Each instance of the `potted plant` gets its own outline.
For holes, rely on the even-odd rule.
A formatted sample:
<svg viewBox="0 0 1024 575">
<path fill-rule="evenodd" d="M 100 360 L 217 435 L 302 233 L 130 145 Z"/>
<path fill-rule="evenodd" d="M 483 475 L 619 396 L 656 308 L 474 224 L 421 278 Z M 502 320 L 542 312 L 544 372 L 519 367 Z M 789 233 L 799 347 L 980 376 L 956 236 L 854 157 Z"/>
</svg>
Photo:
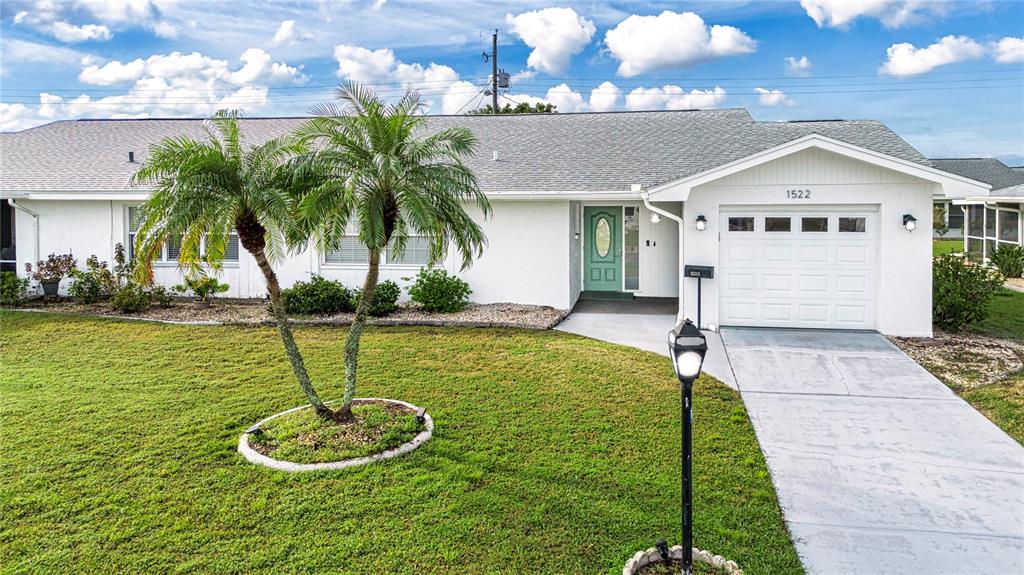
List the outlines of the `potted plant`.
<svg viewBox="0 0 1024 575">
<path fill-rule="evenodd" d="M 25 268 L 30 277 L 41 284 L 45 296 L 54 296 L 58 294 L 59 283 L 76 265 L 76 261 L 72 254 L 66 254 L 58 255 L 51 253 L 46 260 L 41 260 L 36 263 L 35 270 L 31 263 L 26 263 Z"/>
<path fill-rule="evenodd" d="M 229 285 L 225 283 L 219 282 L 216 278 L 207 276 L 200 276 L 196 277 L 186 277 L 183 284 L 175 285 L 174 290 L 180 293 L 191 292 L 199 299 L 194 300 L 194 307 L 201 309 L 209 308 L 211 304 L 210 300 L 215 294 L 225 292 L 229 289 Z"/>
</svg>

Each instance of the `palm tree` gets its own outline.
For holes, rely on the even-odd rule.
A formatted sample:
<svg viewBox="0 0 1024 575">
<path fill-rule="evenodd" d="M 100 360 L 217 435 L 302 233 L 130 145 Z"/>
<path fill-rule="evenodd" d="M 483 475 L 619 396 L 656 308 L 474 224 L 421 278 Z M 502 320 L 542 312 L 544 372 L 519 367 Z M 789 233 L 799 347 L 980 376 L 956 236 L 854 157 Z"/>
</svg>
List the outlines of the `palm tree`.
<svg viewBox="0 0 1024 575">
<path fill-rule="evenodd" d="M 204 273 L 203 264 L 219 271 L 233 229 L 237 232 L 240 243 L 255 259 L 266 281 L 271 310 L 295 376 L 313 408 L 321 417 L 334 418 L 334 412 L 324 405 L 311 381 L 284 310 L 280 285 L 271 263 L 284 255 L 289 247 L 302 242 L 294 216 L 295 207 L 286 186 L 291 182 L 289 159 L 305 152 L 306 148 L 294 139 L 278 138 L 254 147 L 244 147 L 237 113 L 221 111 L 205 123 L 206 141 L 198 141 L 187 137 L 167 138 L 150 148 L 148 158 L 132 178 L 132 185 L 152 185 L 152 195 L 142 207 L 142 220 L 137 234 L 135 254 L 139 258 L 138 273 L 147 281 L 151 276 L 151 263 L 169 238 L 181 238 L 178 265 L 188 273 Z"/>
<path fill-rule="evenodd" d="M 426 236 L 429 243 L 428 266 L 443 260 L 450 245 L 461 256 L 463 270 L 482 252 L 487 240 L 479 225 L 467 213 L 464 203 L 476 203 L 485 218 L 490 214 L 490 205 L 463 159 L 475 153 L 476 139 L 467 128 L 449 128 L 430 133 L 419 96 L 411 91 L 394 104 L 383 101 L 372 92 L 356 84 L 345 84 L 336 91 L 341 104 L 325 103 L 312 108 L 316 117 L 296 130 L 296 137 L 316 149 L 300 161 L 306 182 L 314 182 L 303 190 L 299 210 L 301 220 L 322 253 L 339 247 L 350 222 L 358 224 L 358 239 L 368 250 L 368 269 L 345 346 L 345 391 L 339 413 L 343 419 L 351 419 L 351 404 L 355 396 L 359 345 L 378 279 L 381 253 L 389 247 L 400 258 L 411 234 Z"/>
</svg>

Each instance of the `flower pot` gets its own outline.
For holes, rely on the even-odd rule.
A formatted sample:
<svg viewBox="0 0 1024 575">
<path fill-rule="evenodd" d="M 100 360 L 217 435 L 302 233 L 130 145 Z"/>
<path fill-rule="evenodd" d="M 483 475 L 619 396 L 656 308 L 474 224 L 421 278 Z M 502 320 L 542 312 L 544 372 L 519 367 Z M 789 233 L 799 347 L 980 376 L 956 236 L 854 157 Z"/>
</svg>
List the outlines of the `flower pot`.
<svg viewBox="0 0 1024 575">
<path fill-rule="evenodd" d="M 60 280 L 55 281 L 48 281 L 40 282 L 45 296 L 57 296 L 60 282 Z"/>
<path fill-rule="evenodd" d="M 211 302 L 207 300 L 193 300 L 193 304 L 196 309 L 207 309 L 211 306 Z"/>
</svg>

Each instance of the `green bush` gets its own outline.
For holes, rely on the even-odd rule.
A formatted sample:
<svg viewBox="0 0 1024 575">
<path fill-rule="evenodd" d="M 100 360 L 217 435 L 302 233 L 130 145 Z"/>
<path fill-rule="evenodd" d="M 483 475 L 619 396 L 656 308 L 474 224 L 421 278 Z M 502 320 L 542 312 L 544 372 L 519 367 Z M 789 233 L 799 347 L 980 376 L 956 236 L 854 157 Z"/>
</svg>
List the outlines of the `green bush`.
<svg viewBox="0 0 1024 575">
<path fill-rule="evenodd" d="M 19 278 L 15 272 L 5 271 L 0 273 L 0 304 L 5 305 L 17 305 L 21 303 L 26 299 L 29 281 L 28 278 Z"/>
<path fill-rule="evenodd" d="M 213 298 L 216 294 L 226 292 L 229 288 L 229 284 L 219 282 L 215 277 L 202 275 L 197 277 L 186 277 L 183 284 L 176 285 L 173 289 L 180 293 L 185 293 L 190 292 L 204 302 Z"/>
<path fill-rule="evenodd" d="M 286 312 L 290 314 L 315 315 L 328 315 L 354 311 L 355 293 L 337 281 L 329 280 L 314 274 L 309 282 L 298 281 L 291 287 L 282 290 L 282 296 Z"/>
<path fill-rule="evenodd" d="M 1001 287 L 1005 279 L 999 271 L 970 261 L 965 258 L 947 254 L 933 259 L 933 320 L 937 326 L 950 331 L 959 331 L 986 318 L 989 312 L 989 304 L 993 296 Z"/>
<path fill-rule="evenodd" d="M 417 274 L 415 282 L 408 289 L 412 301 L 420 304 L 424 310 L 432 312 L 456 312 L 462 310 L 469 302 L 469 296 L 472 291 L 468 283 L 442 269 L 423 269 Z"/>
<path fill-rule="evenodd" d="M 151 294 L 145 290 L 140 285 L 133 283 L 128 283 L 117 290 L 110 301 L 111 306 L 117 311 L 121 313 L 134 313 L 146 310 L 150 307 L 152 299 Z"/>
<path fill-rule="evenodd" d="M 378 283 L 375 289 L 372 303 L 369 311 L 370 315 L 378 317 L 389 315 L 398 309 L 397 301 L 401 293 L 401 289 L 395 281 L 387 280 Z"/>
<path fill-rule="evenodd" d="M 990 261 L 1004 276 L 1014 278 L 1020 278 L 1024 273 L 1024 246 L 1008 244 L 1002 244 L 990 254 Z"/>
<path fill-rule="evenodd" d="M 173 307 L 174 301 L 168 290 L 163 286 L 154 286 L 149 292 L 152 303 L 161 308 L 168 308 Z"/>
</svg>

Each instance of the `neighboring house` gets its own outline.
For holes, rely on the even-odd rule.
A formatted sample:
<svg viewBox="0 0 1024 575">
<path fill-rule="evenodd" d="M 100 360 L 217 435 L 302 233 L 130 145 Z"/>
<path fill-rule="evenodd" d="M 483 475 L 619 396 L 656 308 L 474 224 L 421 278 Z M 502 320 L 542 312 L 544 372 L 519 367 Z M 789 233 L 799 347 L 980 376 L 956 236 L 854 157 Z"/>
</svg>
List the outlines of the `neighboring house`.
<svg viewBox="0 0 1024 575">
<path fill-rule="evenodd" d="M 989 184 L 991 188 L 989 194 L 961 199 L 945 200 L 951 222 L 956 217 L 962 225 L 966 252 L 980 259 L 987 259 L 992 251 L 999 245 L 1006 244 L 1024 245 L 1024 169 L 1012 168 L 995 158 L 961 158 L 957 159 L 931 159 L 932 163 L 936 168 Z"/>
<path fill-rule="evenodd" d="M 931 335 L 931 212 L 933 195 L 949 198 L 985 197 L 988 185 L 934 168 L 923 156 L 880 122 L 866 121 L 757 122 L 743 109 L 732 110 L 430 117 L 431 130 L 456 125 L 468 127 L 479 139 L 478 153 L 468 161 L 494 206 L 493 218 L 483 225 L 489 241 L 485 254 L 463 273 L 452 258 L 440 264 L 469 281 L 475 302 L 515 302 L 571 309 L 583 291 L 641 297 L 680 297 L 680 316 L 696 318 L 696 279 L 682 277 L 684 264 L 714 266 L 714 279 L 703 280 L 703 323 L 709 325 L 868 329 L 896 335 Z M 5 252 L 21 274 L 25 263 L 52 252 L 73 252 L 81 261 L 91 253 L 109 261 L 115 243 L 131 243 L 135 225 L 134 208 L 148 196 L 146 190 L 129 188 L 129 179 L 152 144 L 167 136 L 202 136 L 200 120 L 68 120 L 0 137 L 0 196 L 10 200 L 3 227 L 15 229 L 16 254 Z M 285 285 L 318 274 L 355 286 L 364 278 L 366 254 L 354 239 L 330 254 L 303 251 L 278 265 Z M 223 276 L 236 297 L 263 297 L 265 287 L 253 261 L 235 243 L 229 251 Z M 427 255 L 415 238 L 402 260 L 385 253 L 381 278 L 402 282 L 422 265 Z M 242 119 L 243 132 L 252 143 L 289 131 L 304 121 L 300 118 Z M 155 280 L 166 285 L 177 283 L 176 246 L 169 245 L 156 266 Z"/>
</svg>

